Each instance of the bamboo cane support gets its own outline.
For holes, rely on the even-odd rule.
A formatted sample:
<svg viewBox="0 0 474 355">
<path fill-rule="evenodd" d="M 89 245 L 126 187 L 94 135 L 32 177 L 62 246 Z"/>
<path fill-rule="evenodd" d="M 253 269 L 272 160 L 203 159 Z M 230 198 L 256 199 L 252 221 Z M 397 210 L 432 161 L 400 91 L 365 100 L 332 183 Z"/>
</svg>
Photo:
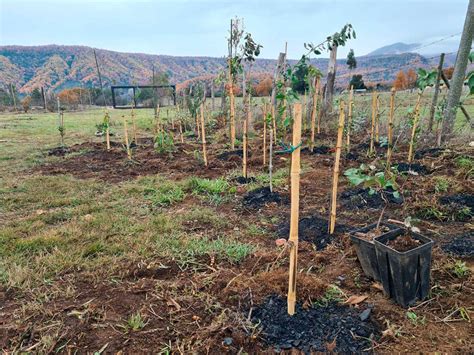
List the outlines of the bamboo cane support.
<svg viewBox="0 0 474 355">
<path fill-rule="evenodd" d="M 272 194 L 273 190 L 272 178 L 273 162 L 273 131 L 271 128 L 269 131 L 269 176 L 269 185 L 270 191 Z"/>
<path fill-rule="evenodd" d="M 338 184 L 340 163 L 341 151 L 342 146 L 343 134 L 345 115 L 344 101 L 342 100 L 340 101 L 339 116 L 338 133 L 336 147 L 336 151 L 334 167 L 333 178 L 333 182 L 331 202 L 331 207 L 329 229 L 329 234 L 333 234 L 335 229 L 336 219 L 337 197 Z"/>
<path fill-rule="evenodd" d="M 133 106 L 132 105 L 131 114 L 132 121 L 133 135 L 135 144 L 137 144 L 137 131 L 136 127 L 135 114 Z"/>
<path fill-rule="evenodd" d="M 408 159 L 408 163 L 411 163 L 413 159 L 414 141 L 415 141 L 416 131 L 418 123 L 420 112 L 420 108 L 422 93 L 422 91 L 419 91 L 417 101 L 415 106 L 413 124 L 411 135 L 411 137 L 409 147 Z"/>
<path fill-rule="evenodd" d="M 375 141 L 378 145 L 379 141 L 379 137 L 380 119 L 379 111 L 380 103 L 380 99 L 378 94 L 377 93 L 376 107 L 375 105 L 376 110 L 376 114 L 375 129 Z"/>
<path fill-rule="evenodd" d="M 124 132 L 124 137 L 128 160 L 130 160 L 132 159 L 130 147 L 128 136 L 128 132 L 127 121 L 125 115 L 122 115 L 123 120 Z"/>
<path fill-rule="evenodd" d="M 264 103 L 263 114 L 263 166 L 267 165 L 266 164 L 266 139 L 267 131 L 266 133 L 267 124 L 266 120 L 267 112 L 267 107 L 266 103 Z"/>
<path fill-rule="evenodd" d="M 288 314 L 292 316 L 295 312 L 296 296 L 297 257 L 298 251 L 298 235 L 299 213 L 299 200 L 300 178 L 300 154 L 301 148 L 299 147 L 292 152 L 291 165 L 291 206 L 290 229 L 289 237 L 290 251 L 289 282 L 287 299 L 288 307 Z M 301 142 L 301 125 L 302 117 L 301 104 L 297 102 L 294 106 L 293 138 L 292 145 L 295 147 L 299 146 Z"/>
<path fill-rule="evenodd" d="M 311 143 L 310 148 L 311 152 L 313 152 L 315 140 L 316 119 L 317 103 L 318 94 L 319 82 L 318 78 L 315 77 L 313 83 L 314 90 L 313 95 L 312 103 L 311 118 Z"/>
<path fill-rule="evenodd" d="M 351 85 L 349 96 L 348 114 L 347 125 L 347 129 L 346 146 L 348 153 L 350 150 L 350 137 L 352 125 L 353 104 L 353 85 Z"/>
<path fill-rule="evenodd" d="M 371 105 L 372 113 L 371 127 L 370 136 L 370 140 L 369 155 L 373 154 L 374 150 L 375 127 L 376 115 L 376 101 L 377 97 L 375 91 L 373 91 L 372 96 L 372 101 Z"/>
<path fill-rule="evenodd" d="M 202 136 L 202 141 L 203 157 L 206 168 L 208 165 L 207 153 L 206 146 L 206 140 L 205 129 L 204 110 L 204 104 L 201 104 L 200 109 L 201 127 L 202 131 L 201 138 Z"/>
<path fill-rule="evenodd" d="M 390 108 L 388 122 L 388 143 L 386 160 L 386 171 L 390 171 L 391 161 L 392 152 L 393 146 L 393 123 L 394 113 L 395 95 L 396 91 L 393 87 L 391 91 L 390 102 Z"/>
</svg>

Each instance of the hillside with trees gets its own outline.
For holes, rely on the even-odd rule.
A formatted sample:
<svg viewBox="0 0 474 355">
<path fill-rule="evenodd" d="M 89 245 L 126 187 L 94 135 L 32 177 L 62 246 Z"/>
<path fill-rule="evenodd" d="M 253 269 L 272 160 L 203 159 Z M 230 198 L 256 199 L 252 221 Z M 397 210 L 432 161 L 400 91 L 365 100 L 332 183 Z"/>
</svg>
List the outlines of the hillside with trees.
<svg viewBox="0 0 474 355">
<path fill-rule="evenodd" d="M 48 91 L 58 92 L 65 89 L 76 87 L 99 87 L 95 64 L 93 48 L 82 46 L 67 46 L 49 45 L 45 46 L 0 46 L 0 87 L 7 89 L 12 84 L 19 93 L 30 93 L 36 88 L 43 87 Z M 194 79 L 215 77 L 225 69 L 225 58 L 209 57 L 184 57 L 135 53 L 125 53 L 96 49 L 97 55 L 105 86 L 120 84 L 146 84 L 150 82 L 154 65 L 156 72 L 167 75 L 171 83 L 178 84 Z M 336 86 L 346 87 L 354 74 L 362 75 L 365 83 L 387 81 L 393 81 L 400 70 L 406 70 L 412 67 L 430 67 L 438 64 L 416 53 L 406 53 L 397 55 L 367 56 L 357 57 L 357 69 L 349 69 L 345 59 L 338 60 Z M 258 79 L 274 72 L 277 60 L 269 59 L 257 59 L 252 68 L 253 75 Z M 311 60 L 311 64 L 326 74 L 328 59 Z M 288 64 L 292 65 L 297 62 L 289 59 Z"/>
</svg>

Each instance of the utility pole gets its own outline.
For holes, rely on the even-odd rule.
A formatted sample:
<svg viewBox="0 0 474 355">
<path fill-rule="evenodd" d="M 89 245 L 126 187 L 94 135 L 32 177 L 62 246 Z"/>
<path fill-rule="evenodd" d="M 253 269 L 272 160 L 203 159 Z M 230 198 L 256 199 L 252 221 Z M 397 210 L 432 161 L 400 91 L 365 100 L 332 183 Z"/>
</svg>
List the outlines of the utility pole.
<svg viewBox="0 0 474 355">
<path fill-rule="evenodd" d="M 447 101 L 447 105 L 444 114 L 443 134 L 446 142 L 450 139 L 453 132 L 457 109 L 459 105 L 468 59 L 472 44 L 474 29 L 474 0 L 469 0 L 465 21 L 455 65 L 453 75 L 451 82 L 451 87 L 448 93 Z"/>
<path fill-rule="evenodd" d="M 330 57 L 328 67 L 327 81 L 326 85 L 324 98 L 325 100 L 325 112 L 328 109 L 332 111 L 332 104 L 334 89 L 336 70 L 337 49 L 337 45 L 333 45 L 330 52 Z"/>
<path fill-rule="evenodd" d="M 98 73 L 99 83 L 101 91 L 103 98 L 103 102 L 105 108 L 107 106 L 106 101 L 105 94 L 103 90 L 102 79 L 99 66 L 97 57 L 95 49 L 93 50 L 95 59 L 96 67 Z"/>
</svg>

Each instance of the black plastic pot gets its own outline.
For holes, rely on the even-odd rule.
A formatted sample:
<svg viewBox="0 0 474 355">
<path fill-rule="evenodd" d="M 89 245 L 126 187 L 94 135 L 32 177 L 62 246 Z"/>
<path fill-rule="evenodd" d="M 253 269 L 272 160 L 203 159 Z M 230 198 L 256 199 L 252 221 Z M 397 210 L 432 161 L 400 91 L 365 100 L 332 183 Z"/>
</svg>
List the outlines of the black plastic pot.
<svg viewBox="0 0 474 355">
<path fill-rule="evenodd" d="M 432 248 L 434 242 L 430 239 L 418 233 L 411 232 L 404 229 L 397 229 L 375 238 L 374 241 L 380 277 L 385 294 L 394 300 L 400 305 L 407 308 L 418 300 L 422 300 L 428 295 L 430 288 L 430 271 Z M 397 251 L 385 244 L 403 233 L 409 233 L 411 237 L 422 242 L 423 244 L 410 250 L 403 252 Z"/>
<path fill-rule="evenodd" d="M 376 256 L 375 247 L 373 240 L 368 240 L 357 236 L 356 233 L 366 233 L 373 229 L 377 227 L 377 224 L 371 224 L 371 225 L 355 230 L 350 233 L 350 237 L 356 251 L 358 259 L 365 274 L 367 276 L 377 281 L 380 281 L 379 269 Z M 381 223 L 381 227 L 387 227 L 391 230 L 399 229 L 399 227 L 395 225 L 387 223 Z"/>
</svg>

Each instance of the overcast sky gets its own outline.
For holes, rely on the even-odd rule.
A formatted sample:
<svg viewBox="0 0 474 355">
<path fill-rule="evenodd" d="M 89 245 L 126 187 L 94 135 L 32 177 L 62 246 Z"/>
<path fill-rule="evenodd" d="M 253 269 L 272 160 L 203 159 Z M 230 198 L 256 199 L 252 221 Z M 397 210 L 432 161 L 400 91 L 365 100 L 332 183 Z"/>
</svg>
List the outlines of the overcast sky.
<svg viewBox="0 0 474 355">
<path fill-rule="evenodd" d="M 349 43 L 347 49 L 354 48 L 356 55 L 363 55 L 379 47 L 397 42 L 414 43 L 430 43 L 462 31 L 468 0 L 260 0 L 232 1 L 220 0 L 108 0 L 0 0 L 0 45 L 42 45 L 46 44 L 83 45 L 119 51 L 157 54 L 203 56 L 224 56 L 227 50 L 226 39 L 230 18 L 237 16 L 244 18 L 246 30 L 252 33 L 255 40 L 264 46 L 261 58 L 276 58 L 287 40 L 289 58 L 299 58 L 304 51 L 303 42 L 318 43 L 347 23 L 351 23 L 356 30 L 357 39 Z M 448 40 L 423 48 L 423 54 L 456 51 L 460 34 Z M 346 56 L 347 50 L 340 50 L 340 56 Z"/>
</svg>

